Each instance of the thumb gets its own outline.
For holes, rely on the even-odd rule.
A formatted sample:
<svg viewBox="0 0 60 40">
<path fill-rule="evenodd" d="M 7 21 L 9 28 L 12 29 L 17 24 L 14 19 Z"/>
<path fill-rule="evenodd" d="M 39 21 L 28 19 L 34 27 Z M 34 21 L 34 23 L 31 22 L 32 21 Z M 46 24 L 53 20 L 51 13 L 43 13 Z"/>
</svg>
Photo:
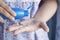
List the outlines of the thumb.
<svg viewBox="0 0 60 40">
<path fill-rule="evenodd" d="M 42 22 L 41 23 L 40 25 L 41 27 L 44 31 L 49 32 L 49 29 L 46 23 Z"/>
</svg>

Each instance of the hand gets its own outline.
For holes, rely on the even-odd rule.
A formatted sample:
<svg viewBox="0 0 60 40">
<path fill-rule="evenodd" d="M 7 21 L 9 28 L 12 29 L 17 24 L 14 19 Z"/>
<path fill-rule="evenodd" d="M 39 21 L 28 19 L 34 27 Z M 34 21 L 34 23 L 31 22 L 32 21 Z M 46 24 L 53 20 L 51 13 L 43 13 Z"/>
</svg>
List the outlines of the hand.
<svg viewBox="0 0 60 40">
<path fill-rule="evenodd" d="M 10 26 L 7 28 L 8 33 L 9 31 L 13 32 L 14 35 L 16 35 L 23 32 L 30 32 L 35 31 L 41 28 L 45 31 L 48 32 L 49 32 L 49 29 L 46 23 L 41 21 L 40 22 L 33 19 L 28 19 L 30 20 L 26 20 L 22 22 L 20 23 L 22 24 L 17 24 L 19 25 L 15 24 Z"/>
<path fill-rule="evenodd" d="M 12 9 L 5 4 L 2 0 L 0 0 L 0 14 L 2 14 L 8 18 L 12 21 L 14 20 L 14 17 L 12 16 L 16 16 L 16 15 L 14 11 L 12 11 Z M 0 15 L 0 22 L 4 23 L 5 21 Z"/>
</svg>

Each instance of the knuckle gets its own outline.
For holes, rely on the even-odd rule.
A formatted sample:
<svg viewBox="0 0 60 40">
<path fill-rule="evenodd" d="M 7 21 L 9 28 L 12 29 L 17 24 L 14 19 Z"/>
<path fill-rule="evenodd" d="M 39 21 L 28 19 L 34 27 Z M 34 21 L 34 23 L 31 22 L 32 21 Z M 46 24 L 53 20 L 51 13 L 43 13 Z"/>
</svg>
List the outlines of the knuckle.
<svg viewBox="0 0 60 40">
<path fill-rule="evenodd" d="M 1 6 L 0 9 L 0 13 L 6 13 L 6 12 Z"/>
<path fill-rule="evenodd" d="M 2 12 L 3 8 L 1 6 L 0 8 L 0 12 Z"/>
<path fill-rule="evenodd" d="M 5 3 L 4 8 L 8 11 L 12 10 L 9 8 L 11 7 L 8 7 Z"/>
<path fill-rule="evenodd" d="M 0 6 L 4 8 L 4 9 L 8 9 L 9 10 L 10 9 L 4 2 L 3 5 Z"/>
<path fill-rule="evenodd" d="M 7 8 L 7 6 L 8 5 L 4 4 L 4 7 Z"/>
</svg>

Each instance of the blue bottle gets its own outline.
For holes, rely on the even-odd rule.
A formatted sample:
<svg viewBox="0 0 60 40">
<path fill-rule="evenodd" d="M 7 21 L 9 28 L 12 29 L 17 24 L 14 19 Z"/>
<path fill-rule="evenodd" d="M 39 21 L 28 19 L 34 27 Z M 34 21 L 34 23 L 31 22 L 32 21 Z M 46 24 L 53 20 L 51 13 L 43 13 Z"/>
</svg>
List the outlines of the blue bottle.
<svg viewBox="0 0 60 40">
<path fill-rule="evenodd" d="M 16 14 L 15 19 L 21 19 L 26 16 L 28 16 L 29 12 L 28 14 L 28 10 L 25 10 L 17 8 L 12 8 L 13 12 L 14 10 Z"/>
<path fill-rule="evenodd" d="M 29 12 L 28 14 L 28 10 L 25 10 L 17 8 L 12 8 L 12 9 L 16 14 L 17 15 L 13 18 L 18 19 L 24 19 L 22 18 L 28 16 Z M 5 19 L 9 19 L 8 18 L 1 14 L 0 15 L 1 16 Z"/>
</svg>

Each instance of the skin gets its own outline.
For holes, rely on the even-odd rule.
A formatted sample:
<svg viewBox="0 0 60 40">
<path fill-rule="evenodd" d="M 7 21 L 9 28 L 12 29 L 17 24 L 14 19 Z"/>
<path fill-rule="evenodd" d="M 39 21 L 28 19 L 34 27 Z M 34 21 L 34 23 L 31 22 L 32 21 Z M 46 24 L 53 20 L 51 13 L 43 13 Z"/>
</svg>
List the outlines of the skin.
<svg viewBox="0 0 60 40">
<path fill-rule="evenodd" d="M 9 7 L 1 0 L 0 1 L 0 13 L 7 17 L 8 18 L 12 21 L 14 21 L 14 17 L 12 16 L 16 16 L 15 12 Z M 5 21 L 0 15 L 0 22 L 5 23 Z"/>
<path fill-rule="evenodd" d="M 27 19 L 27 20 L 21 22 L 21 25 L 17 25 L 17 24 L 11 25 L 7 28 L 7 30 L 9 33 L 10 31 L 13 32 L 14 35 L 20 34 L 18 34 L 23 32 L 32 32 L 32 31 L 35 31 L 42 28 L 44 31 L 49 32 L 49 29 L 46 23 L 55 13 L 57 8 L 57 3 L 56 0 L 44 0 L 44 2 L 43 3 L 42 6 L 38 10 L 37 14 L 35 16 L 33 19 Z M 9 11 L 11 11 L 11 10 L 8 11 L 6 10 L 7 12 L 9 12 L 8 15 L 10 12 Z M 0 13 L 2 13 L 3 14 L 4 12 L 3 13 L 0 11 Z M 4 9 L 7 9 L 3 7 Z M 15 14 L 12 14 L 15 15 Z M 1 5 L 1 3 L 0 4 Z M 9 17 L 8 17 L 10 19 Z M 3 11 L 3 10 L 2 11 Z M 12 11 L 13 12 L 13 11 Z M 26 26 L 27 25 L 27 26 Z"/>
</svg>

